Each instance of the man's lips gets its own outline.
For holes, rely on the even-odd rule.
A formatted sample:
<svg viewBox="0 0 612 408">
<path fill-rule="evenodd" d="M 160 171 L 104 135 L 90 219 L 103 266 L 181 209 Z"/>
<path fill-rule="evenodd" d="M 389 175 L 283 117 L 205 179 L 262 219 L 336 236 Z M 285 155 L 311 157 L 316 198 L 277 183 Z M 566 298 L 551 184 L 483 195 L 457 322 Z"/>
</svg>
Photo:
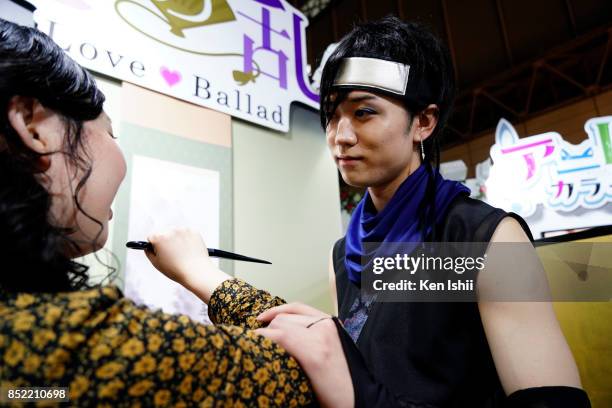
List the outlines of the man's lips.
<svg viewBox="0 0 612 408">
<path fill-rule="evenodd" d="M 339 165 L 340 164 L 353 164 L 361 160 L 362 160 L 362 157 L 342 155 L 339 155 L 335 157 Z"/>
</svg>

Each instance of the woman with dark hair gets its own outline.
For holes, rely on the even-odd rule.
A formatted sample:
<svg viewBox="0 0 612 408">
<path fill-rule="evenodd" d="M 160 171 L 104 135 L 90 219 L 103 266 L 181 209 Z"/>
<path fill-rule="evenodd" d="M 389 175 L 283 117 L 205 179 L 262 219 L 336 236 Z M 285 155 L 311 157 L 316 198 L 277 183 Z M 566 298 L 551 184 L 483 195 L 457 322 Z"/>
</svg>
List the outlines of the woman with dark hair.
<svg viewBox="0 0 612 408">
<path fill-rule="evenodd" d="M 590 407 L 587 395 L 582 389 L 574 359 L 557 322 L 552 306 L 545 298 L 519 293 L 533 302 L 497 301 L 495 285 L 516 271 L 491 266 L 503 264 L 501 259 L 483 246 L 489 257 L 476 282 L 478 297 L 469 302 L 407 301 L 383 302 L 373 291 L 362 286 L 365 267 L 383 250 L 385 243 L 453 242 L 493 244 L 511 242 L 523 248 L 520 257 L 531 280 L 545 283 L 544 273 L 531 244 L 531 235 L 525 222 L 518 216 L 469 198 L 469 190 L 459 183 L 443 179 L 439 173 L 439 138 L 450 112 L 454 93 L 453 69 L 447 52 L 441 42 L 423 26 L 388 17 L 379 21 L 359 25 L 343 38 L 324 66 L 321 83 L 321 123 L 326 132 L 329 148 L 346 183 L 368 190 L 353 214 L 346 235 L 334 245 L 329 274 L 337 297 L 339 317 L 350 337 L 342 336 L 355 394 L 356 405 L 365 407 L 418 406 L 462 407 Z M 261 319 L 270 321 L 278 312 L 299 314 L 299 307 L 285 305 L 265 312 Z M 280 345 L 293 337 L 288 329 Z"/>
<path fill-rule="evenodd" d="M 341 406 L 325 386 L 338 390 L 334 376 L 345 378 L 342 396 L 353 395 L 344 354 L 335 353 L 323 363 L 296 349 L 295 359 L 275 343 L 251 330 L 263 326 L 255 317 L 264 310 L 285 302 L 223 273 L 210 260 L 200 235 L 184 229 L 148 237 L 155 250 L 146 254 L 159 271 L 187 287 L 209 305 L 209 316 L 218 326 L 197 324 L 185 316 L 174 316 L 135 305 L 114 286 L 88 286 L 87 268 L 72 259 L 99 250 L 107 239 L 111 203 L 126 172 L 125 160 L 115 142 L 109 117 L 103 111 L 104 98 L 90 74 L 68 57 L 50 38 L 38 31 L 0 20 L 0 257 L 3 261 L 0 280 L 0 401 L 9 402 L 7 392 L 22 387 L 68 387 L 68 396 L 73 406 L 299 406 L 315 404 L 313 388 L 323 406 Z M 311 344 L 324 344 L 318 350 L 342 350 L 334 322 L 319 320 L 327 315 L 309 308 L 300 327 L 293 329 Z M 280 318 L 266 330 L 283 326 Z M 309 382 L 304 370 L 316 376 Z"/>
</svg>

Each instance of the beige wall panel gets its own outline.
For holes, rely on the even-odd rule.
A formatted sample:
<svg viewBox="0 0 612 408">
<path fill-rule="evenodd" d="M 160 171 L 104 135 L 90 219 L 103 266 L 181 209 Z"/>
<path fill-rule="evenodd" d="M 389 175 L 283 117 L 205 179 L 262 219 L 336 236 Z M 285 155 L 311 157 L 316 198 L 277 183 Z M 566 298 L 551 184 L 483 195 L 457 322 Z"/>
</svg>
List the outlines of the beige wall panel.
<svg viewBox="0 0 612 408">
<path fill-rule="evenodd" d="M 293 104 L 291 115 L 291 132 L 287 134 L 280 133 L 239 120 L 233 121 L 234 181 L 234 247 L 237 252 L 269 260 L 273 265 L 263 265 L 235 262 L 235 275 L 288 301 L 300 301 L 333 313 L 328 280 L 328 262 L 331 246 L 342 234 L 338 177 L 336 168 L 327 148 L 324 134 L 319 125 L 317 113 Z"/>
<path fill-rule="evenodd" d="M 145 127 L 207 143 L 219 145 L 226 147 L 231 147 L 231 116 L 206 108 L 151 91 L 125 82 L 122 87 L 122 115 L 124 121 Z"/>
</svg>

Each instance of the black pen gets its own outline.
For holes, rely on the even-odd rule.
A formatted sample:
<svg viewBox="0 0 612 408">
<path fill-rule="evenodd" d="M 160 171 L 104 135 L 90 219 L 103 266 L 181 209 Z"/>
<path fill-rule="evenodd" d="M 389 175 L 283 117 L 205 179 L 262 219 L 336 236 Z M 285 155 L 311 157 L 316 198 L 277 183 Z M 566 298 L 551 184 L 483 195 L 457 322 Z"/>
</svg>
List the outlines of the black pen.
<svg viewBox="0 0 612 408">
<path fill-rule="evenodd" d="M 214 257 L 234 260 L 250 262 L 266 264 L 271 264 L 271 262 L 234 253 L 222 250 L 212 248 L 208 248 L 208 256 Z M 130 241 L 126 243 L 126 247 L 133 249 L 144 250 L 152 250 L 153 248 L 152 244 L 147 241 Z"/>
</svg>

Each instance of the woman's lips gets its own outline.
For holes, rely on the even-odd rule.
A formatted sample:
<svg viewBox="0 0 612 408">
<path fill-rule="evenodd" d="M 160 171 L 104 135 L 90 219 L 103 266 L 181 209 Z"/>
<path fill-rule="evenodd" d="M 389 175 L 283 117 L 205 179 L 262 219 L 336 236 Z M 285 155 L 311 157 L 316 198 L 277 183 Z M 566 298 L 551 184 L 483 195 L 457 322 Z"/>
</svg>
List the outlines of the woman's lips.
<svg viewBox="0 0 612 408">
<path fill-rule="evenodd" d="M 113 217 L 113 212 L 111 208 L 109 215 L 109 219 L 110 221 Z"/>
</svg>

